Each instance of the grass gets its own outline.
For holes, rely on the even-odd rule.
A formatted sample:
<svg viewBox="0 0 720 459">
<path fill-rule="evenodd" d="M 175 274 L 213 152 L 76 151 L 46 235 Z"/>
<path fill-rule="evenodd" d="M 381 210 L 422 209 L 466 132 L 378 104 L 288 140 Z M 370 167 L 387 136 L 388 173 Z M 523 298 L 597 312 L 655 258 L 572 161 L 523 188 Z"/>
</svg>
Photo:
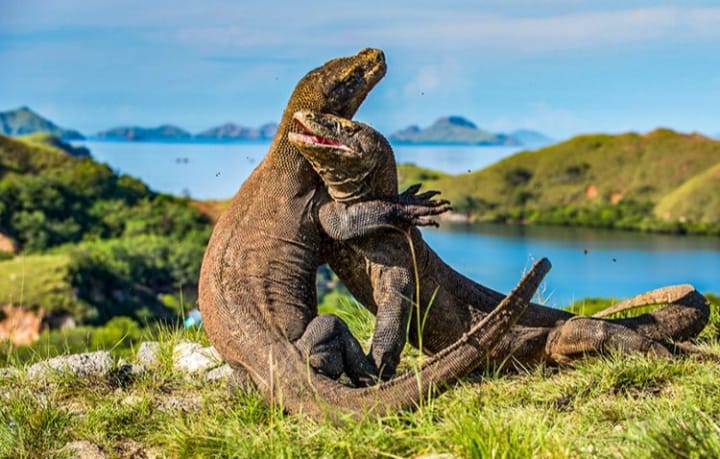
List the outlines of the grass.
<svg viewBox="0 0 720 459">
<path fill-rule="evenodd" d="M 477 220 L 534 222 L 550 224 L 595 226 L 654 231 L 717 234 L 719 224 L 716 204 L 720 198 L 717 184 L 720 159 L 720 142 L 695 134 L 681 134 L 665 129 L 658 129 L 643 135 L 631 133 L 617 135 L 583 135 L 534 151 L 520 152 L 479 171 L 456 176 L 432 177 L 431 171 L 425 171 L 426 178 L 422 180 L 427 188 L 442 190 L 444 198 L 449 199 L 458 212 L 469 213 Z"/>
<path fill-rule="evenodd" d="M 172 372 L 172 345 L 186 338 L 208 344 L 202 330 L 176 331 L 168 329 L 160 331 L 161 366 L 134 379 L 111 377 L 90 382 L 65 375 L 55 376 L 49 384 L 28 381 L 18 361 L 19 373 L 4 379 L 0 385 L 0 458 L 62 457 L 61 448 L 70 441 L 87 440 L 97 445 L 110 457 L 371 457 L 413 457 L 424 454 L 450 453 L 458 457 L 520 458 L 531 457 L 617 457 L 626 458 L 681 457 L 717 457 L 720 453 L 720 365 L 690 358 L 668 361 L 625 356 L 585 359 L 572 368 L 556 369 L 537 367 L 520 374 L 478 373 L 414 412 L 402 412 L 382 419 L 348 420 L 338 424 L 314 421 L 299 415 L 286 415 L 266 403 L 262 396 L 252 389 L 229 391 L 223 382 L 208 383 Z M 340 301 L 323 305 L 324 310 L 340 312 L 355 334 L 368 341 L 373 324 L 369 314 L 352 303 Z M 703 340 L 702 346 L 709 352 L 720 353 L 719 344 L 714 337 Z M 410 367 L 417 355 L 406 355 L 402 366 Z"/>
<path fill-rule="evenodd" d="M 8 303 L 22 306 L 34 310 L 41 308 L 47 313 L 57 310 L 74 310 L 74 289 L 69 279 L 70 259 L 64 255 L 24 255 L 17 256 L 10 260 L 0 261 L 0 304 Z"/>
</svg>

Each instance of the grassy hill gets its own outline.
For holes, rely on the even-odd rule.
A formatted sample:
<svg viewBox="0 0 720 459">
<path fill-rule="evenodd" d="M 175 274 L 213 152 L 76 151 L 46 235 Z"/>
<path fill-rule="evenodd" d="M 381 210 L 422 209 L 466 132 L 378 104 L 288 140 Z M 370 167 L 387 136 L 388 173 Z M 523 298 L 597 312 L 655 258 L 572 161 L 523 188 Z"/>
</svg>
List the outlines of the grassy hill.
<svg viewBox="0 0 720 459">
<path fill-rule="evenodd" d="M 697 134 L 681 134 L 665 129 L 659 129 L 643 135 L 632 133 L 617 135 L 583 135 L 539 150 L 522 152 L 475 173 L 425 180 L 426 185 L 443 191 L 444 196 L 452 201 L 456 209 L 480 220 L 516 221 L 648 230 L 720 234 L 720 221 L 715 203 L 720 199 L 718 168 L 720 164 L 720 142 Z"/>
<path fill-rule="evenodd" d="M 0 290 L 0 304 L 11 303 L 34 309 L 42 308 L 49 313 L 70 314 L 80 323 L 103 323 L 117 315 L 132 317 L 141 322 L 161 318 L 174 317 L 175 313 L 162 302 L 161 295 L 180 292 L 196 282 L 204 249 L 211 230 L 210 220 L 192 206 L 188 199 L 155 193 L 138 179 L 114 173 L 107 165 L 98 163 L 86 156 L 72 156 L 55 144 L 57 139 L 11 138 L 0 136 L 0 233 L 19 244 L 21 254 L 0 263 L 0 274 L 4 280 Z"/>
</svg>

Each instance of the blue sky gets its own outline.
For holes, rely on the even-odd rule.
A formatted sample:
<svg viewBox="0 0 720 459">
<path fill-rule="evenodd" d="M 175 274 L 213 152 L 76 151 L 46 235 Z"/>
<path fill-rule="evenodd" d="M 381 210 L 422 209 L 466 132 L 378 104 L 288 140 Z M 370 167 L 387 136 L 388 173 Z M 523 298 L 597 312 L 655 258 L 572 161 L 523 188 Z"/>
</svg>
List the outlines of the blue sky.
<svg viewBox="0 0 720 459">
<path fill-rule="evenodd" d="M 537 129 L 558 139 L 585 132 L 645 131 L 661 126 L 710 134 L 720 134 L 720 4 L 716 2 L 579 1 L 567 0 L 470 1 L 291 1 L 267 0 L 260 2 L 217 0 L 198 1 L 0 0 L 0 111 L 26 104 L 62 125 L 90 133 L 117 125 L 174 123 L 194 132 L 229 121 L 255 126 L 278 119 L 295 82 L 310 69 L 335 56 L 353 54 L 367 45 L 384 49 L 388 62 L 388 75 L 367 100 L 357 117 L 388 133 L 412 123 L 427 125 L 440 116 L 457 113 L 490 130 Z"/>
</svg>

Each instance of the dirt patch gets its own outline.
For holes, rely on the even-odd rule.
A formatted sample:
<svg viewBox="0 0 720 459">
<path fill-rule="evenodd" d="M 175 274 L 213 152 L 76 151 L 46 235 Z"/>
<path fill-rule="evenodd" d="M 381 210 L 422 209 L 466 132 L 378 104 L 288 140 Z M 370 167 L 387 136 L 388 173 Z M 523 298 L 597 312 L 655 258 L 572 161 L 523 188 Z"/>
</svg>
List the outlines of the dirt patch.
<svg viewBox="0 0 720 459">
<path fill-rule="evenodd" d="M 1 313 L 0 316 L 0 341 L 7 340 L 17 346 L 26 345 L 31 344 L 39 339 L 40 333 L 42 331 L 43 313 L 42 309 L 36 312 L 7 304 L 0 308 Z"/>
</svg>

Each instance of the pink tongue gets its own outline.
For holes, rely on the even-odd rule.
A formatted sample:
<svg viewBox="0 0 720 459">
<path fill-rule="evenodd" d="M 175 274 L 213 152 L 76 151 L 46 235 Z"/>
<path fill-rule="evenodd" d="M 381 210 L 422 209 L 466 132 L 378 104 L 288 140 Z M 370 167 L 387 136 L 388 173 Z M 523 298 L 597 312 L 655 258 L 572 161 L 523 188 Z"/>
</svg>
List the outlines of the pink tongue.
<svg viewBox="0 0 720 459">
<path fill-rule="evenodd" d="M 313 143 L 324 145 L 333 146 L 341 146 L 342 144 L 341 142 L 335 141 L 335 140 L 311 135 L 311 140 L 312 138 Z"/>
</svg>

